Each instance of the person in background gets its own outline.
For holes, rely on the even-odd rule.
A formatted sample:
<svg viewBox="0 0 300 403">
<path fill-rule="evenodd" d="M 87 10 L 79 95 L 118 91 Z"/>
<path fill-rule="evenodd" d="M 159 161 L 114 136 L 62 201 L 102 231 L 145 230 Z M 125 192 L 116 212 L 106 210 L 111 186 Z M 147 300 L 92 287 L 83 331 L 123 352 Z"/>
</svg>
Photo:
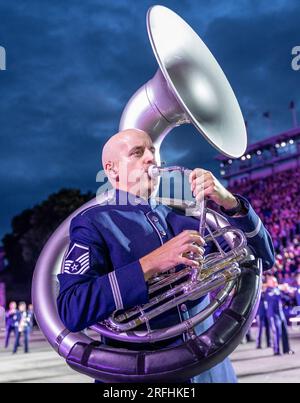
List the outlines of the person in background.
<svg viewBox="0 0 300 403">
<path fill-rule="evenodd" d="M 266 287 L 265 296 L 267 304 L 267 315 L 270 321 L 271 327 L 273 344 L 274 354 L 275 355 L 288 354 L 292 354 L 294 353 L 290 348 L 286 319 L 283 310 L 282 303 L 281 294 L 276 277 L 272 275 L 267 275 L 266 282 Z"/>
<path fill-rule="evenodd" d="M 20 344 L 20 339 L 23 334 L 24 344 L 24 352 L 27 353 L 29 352 L 28 344 L 29 340 L 30 324 L 30 316 L 29 318 L 28 313 L 26 310 L 26 303 L 22 301 L 22 302 L 19 303 L 18 308 L 18 317 L 17 322 L 18 320 L 17 329 L 17 334 L 13 351 L 13 353 L 16 353 Z"/>
<path fill-rule="evenodd" d="M 14 300 L 9 303 L 9 308 L 5 316 L 5 348 L 8 348 L 10 336 L 11 332 L 13 332 L 16 340 L 18 331 L 17 326 L 18 317 L 17 304 Z"/>
<path fill-rule="evenodd" d="M 34 314 L 33 305 L 31 304 L 28 305 L 27 314 L 27 320 L 28 324 L 27 328 L 28 332 L 28 343 L 29 341 L 29 337 L 32 331 L 34 323 Z"/>
<path fill-rule="evenodd" d="M 256 348 L 261 350 L 262 346 L 262 339 L 263 329 L 265 329 L 266 341 L 266 343 L 267 347 L 271 347 L 270 332 L 270 322 L 267 313 L 267 303 L 265 297 L 265 293 L 263 290 L 262 292 L 260 301 L 256 318 L 258 329 L 256 341 Z"/>
<path fill-rule="evenodd" d="M 294 297 L 295 295 L 296 304 L 299 308 L 300 306 L 300 272 L 298 272 L 296 278 L 296 283 L 295 292 Z"/>
</svg>

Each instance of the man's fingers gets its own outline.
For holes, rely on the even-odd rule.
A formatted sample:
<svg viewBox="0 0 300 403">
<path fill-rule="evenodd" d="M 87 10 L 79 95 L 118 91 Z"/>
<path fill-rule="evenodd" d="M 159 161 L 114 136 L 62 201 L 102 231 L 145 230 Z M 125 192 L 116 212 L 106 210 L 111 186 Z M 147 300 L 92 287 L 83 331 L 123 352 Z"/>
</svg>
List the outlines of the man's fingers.
<svg viewBox="0 0 300 403">
<path fill-rule="evenodd" d="M 194 260 L 190 259 L 187 258 L 182 256 L 179 260 L 179 264 L 183 264 L 187 266 L 196 267 L 200 267 L 200 263 Z"/>
<path fill-rule="evenodd" d="M 205 248 L 201 247 L 198 246 L 199 252 L 201 255 L 204 255 L 205 252 Z"/>
<path fill-rule="evenodd" d="M 181 250 L 181 253 L 185 254 L 191 252 L 193 252 L 200 255 L 203 255 L 205 251 L 204 248 L 200 247 L 196 245 L 191 244 L 189 245 L 184 245 Z"/>
<path fill-rule="evenodd" d="M 195 243 L 199 245 L 200 246 L 205 246 L 206 244 L 205 240 L 204 239 L 199 233 L 198 231 L 190 230 L 185 230 L 178 235 L 177 234 L 175 243 L 176 242 L 179 248 L 182 245 L 186 244 L 190 244 Z M 172 239 L 171 241 L 168 242 L 172 242 Z"/>
<path fill-rule="evenodd" d="M 204 238 L 199 235 L 199 232 L 198 234 L 192 235 L 190 238 L 189 243 L 195 243 L 201 246 L 205 246 L 206 243 L 205 242 Z"/>
<path fill-rule="evenodd" d="M 211 185 L 214 182 L 212 178 L 208 178 L 204 180 L 201 179 L 201 178 L 197 178 L 199 179 L 194 180 L 191 185 L 191 189 L 194 189 L 200 187 L 204 188 Z"/>
<path fill-rule="evenodd" d="M 210 172 L 203 169 L 199 168 L 194 169 L 190 174 L 189 177 L 189 183 L 190 183 L 195 179 L 198 177 L 202 177 L 203 176 L 207 173 L 208 173 Z"/>
<path fill-rule="evenodd" d="M 192 234 L 190 235 L 198 234 L 199 236 L 199 232 L 195 230 L 185 230 L 180 234 L 187 235 Z"/>
<path fill-rule="evenodd" d="M 202 198 L 209 197 L 215 190 L 214 185 L 213 185 L 209 187 L 204 190 L 202 194 L 198 193 L 196 196 L 196 200 L 200 202 L 200 201 L 204 199 Z"/>
</svg>

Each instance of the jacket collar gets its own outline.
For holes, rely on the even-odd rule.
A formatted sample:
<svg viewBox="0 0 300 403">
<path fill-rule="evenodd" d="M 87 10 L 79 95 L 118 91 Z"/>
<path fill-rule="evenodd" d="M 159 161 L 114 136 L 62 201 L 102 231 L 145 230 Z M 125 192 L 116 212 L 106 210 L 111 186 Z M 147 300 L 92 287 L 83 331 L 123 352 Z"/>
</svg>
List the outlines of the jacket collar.
<svg viewBox="0 0 300 403">
<path fill-rule="evenodd" d="M 108 204 L 112 206 L 123 207 L 127 210 L 128 209 L 135 208 L 137 207 L 147 212 L 152 210 L 156 208 L 158 204 L 154 197 L 147 200 L 128 192 L 118 189 L 113 189 L 108 200 Z"/>
</svg>

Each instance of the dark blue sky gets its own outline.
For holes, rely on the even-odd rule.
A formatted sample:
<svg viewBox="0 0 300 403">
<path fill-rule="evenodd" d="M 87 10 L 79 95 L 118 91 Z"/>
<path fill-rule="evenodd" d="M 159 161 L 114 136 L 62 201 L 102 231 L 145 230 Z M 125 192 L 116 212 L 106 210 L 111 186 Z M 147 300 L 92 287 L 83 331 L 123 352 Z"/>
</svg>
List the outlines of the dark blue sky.
<svg viewBox="0 0 300 403">
<path fill-rule="evenodd" d="M 155 73 L 157 65 L 148 40 L 145 21 L 147 9 L 158 2 L 150 0 L 90 0 L 65 2 L 56 0 L 0 2 L 0 46 L 5 46 L 7 57 L 7 71 L 0 71 L 0 118 L 1 198 L 0 237 L 9 230 L 12 216 L 37 203 L 62 187 L 75 187 L 96 192 L 98 185 L 95 180 L 100 165 L 100 155 L 103 144 L 117 129 L 122 111 L 131 95 Z M 223 68 L 237 96 L 245 118 L 249 123 L 249 143 L 269 136 L 267 121 L 262 119 L 262 111 L 271 110 L 273 134 L 291 128 L 291 116 L 287 106 L 292 99 L 300 109 L 300 71 L 296 72 L 291 69 L 291 49 L 300 43 L 300 0 L 175 0 L 159 2 L 171 8 L 185 19 L 204 40 Z M 162 148 L 162 159 L 171 164 L 180 164 L 191 167 L 202 166 L 218 174 L 218 166 L 214 160 L 215 150 L 204 141 L 192 127 L 181 127 L 170 134 Z"/>
</svg>

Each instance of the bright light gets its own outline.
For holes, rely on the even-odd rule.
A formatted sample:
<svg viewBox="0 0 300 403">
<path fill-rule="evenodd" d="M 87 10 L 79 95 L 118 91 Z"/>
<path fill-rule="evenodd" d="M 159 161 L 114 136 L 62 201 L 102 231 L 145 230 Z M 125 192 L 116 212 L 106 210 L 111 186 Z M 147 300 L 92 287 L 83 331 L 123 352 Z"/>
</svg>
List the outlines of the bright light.
<svg viewBox="0 0 300 403">
<path fill-rule="evenodd" d="M 220 163 L 220 167 L 223 168 L 224 167 L 224 163 L 222 163 L 224 162 Z"/>
<path fill-rule="evenodd" d="M 289 142 L 289 144 L 294 144 L 294 140 L 292 139 L 290 139 Z"/>
<path fill-rule="evenodd" d="M 281 147 L 285 147 L 286 146 L 286 142 L 282 142 L 281 145 Z"/>
<path fill-rule="evenodd" d="M 246 158 L 249 159 L 251 159 L 251 155 L 249 154 L 247 154 Z"/>
<path fill-rule="evenodd" d="M 243 161 L 247 158 L 244 156 L 242 156 L 241 159 Z"/>
<path fill-rule="evenodd" d="M 225 175 L 225 171 L 223 170 L 222 169 L 220 173 L 222 174 L 220 175 Z"/>
<path fill-rule="evenodd" d="M 232 164 L 233 161 L 231 159 L 227 161 L 229 162 L 227 163 Z"/>
<path fill-rule="evenodd" d="M 275 146 L 277 148 L 281 147 L 279 146 L 281 145 L 277 143 Z"/>
<path fill-rule="evenodd" d="M 259 150 L 257 150 L 257 155 L 261 155 L 263 153 Z"/>
</svg>

